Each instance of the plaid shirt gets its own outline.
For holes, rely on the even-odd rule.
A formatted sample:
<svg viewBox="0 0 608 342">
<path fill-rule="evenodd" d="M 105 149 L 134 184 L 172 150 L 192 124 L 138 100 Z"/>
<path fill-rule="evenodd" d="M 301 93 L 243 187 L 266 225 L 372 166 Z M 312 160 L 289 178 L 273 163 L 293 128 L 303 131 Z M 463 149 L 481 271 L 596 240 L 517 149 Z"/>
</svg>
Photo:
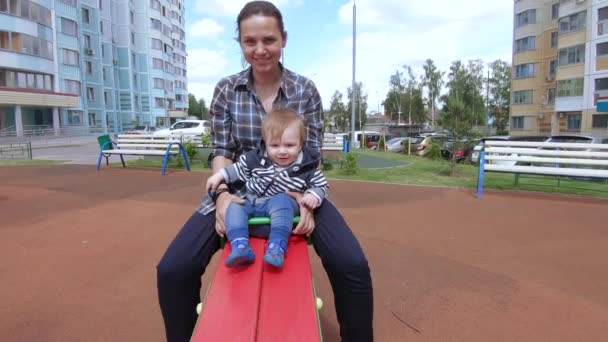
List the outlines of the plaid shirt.
<svg viewBox="0 0 608 342">
<path fill-rule="evenodd" d="M 222 79 L 216 85 L 210 107 L 210 113 L 212 125 L 211 134 L 212 146 L 211 159 L 215 156 L 222 156 L 235 161 L 241 154 L 256 148 L 261 137 L 261 128 L 262 120 L 266 114 L 261 101 L 257 96 L 251 80 L 251 67 L 241 72 Z M 273 105 L 290 108 L 304 117 L 307 128 L 306 145 L 320 152 L 323 139 L 323 124 L 322 103 L 320 95 L 316 87 L 312 81 L 281 66 L 282 72 L 282 78 L 280 88 Z M 207 194 L 197 209 L 200 214 L 207 214 L 215 210 L 215 205 Z M 235 190 L 235 194 L 241 197 L 245 197 L 246 189 L 242 186 Z"/>
</svg>

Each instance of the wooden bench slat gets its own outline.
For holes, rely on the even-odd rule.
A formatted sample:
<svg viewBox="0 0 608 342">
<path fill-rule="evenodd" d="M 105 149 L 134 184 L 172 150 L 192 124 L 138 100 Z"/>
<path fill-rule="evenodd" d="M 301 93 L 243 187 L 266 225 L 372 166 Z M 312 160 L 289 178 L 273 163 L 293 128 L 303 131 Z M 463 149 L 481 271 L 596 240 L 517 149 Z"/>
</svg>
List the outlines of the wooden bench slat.
<svg viewBox="0 0 608 342">
<path fill-rule="evenodd" d="M 608 178 L 608 170 L 588 169 L 567 168 L 545 167 L 509 165 L 492 164 L 485 165 L 485 171 L 490 171 L 514 173 L 527 174 L 552 175 L 559 176 L 585 177 L 602 178 Z"/>
<path fill-rule="evenodd" d="M 495 147 L 489 147 L 485 149 L 486 154 L 495 153 L 510 154 L 527 155 L 563 157 L 566 156 L 575 157 L 608 158 L 608 152 L 584 151 L 560 150 L 547 150 L 541 149 L 519 148 Z"/>
<path fill-rule="evenodd" d="M 117 145 L 121 148 L 125 148 L 127 149 L 131 147 L 136 148 L 141 148 L 160 149 L 165 149 L 170 145 L 166 144 L 151 145 L 147 144 L 132 144 L 118 143 Z M 176 144 L 171 146 L 171 149 L 178 149 L 179 145 Z"/>
<path fill-rule="evenodd" d="M 166 152 L 165 150 L 144 150 L 140 149 L 138 150 L 118 149 L 115 149 L 111 150 L 106 150 L 102 153 L 107 154 L 118 154 L 139 155 L 154 155 L 163 156 L 167 153 Z M 176 154 L 180 151 L 176 151 L 172 150 L 168 152 L 171 154 Z"/>
<path fill-rule="evenodd" d="M 506 161 L 522 162 L 539 163 L 562 164 L 591 165 L 604 166 L 608 166 L 608 160 L 587 159 L 571 158 L 538 157 L 526 156 L 516 156 L 494 155 L 488 155 L 484 158 L 487 160 Z"/>
</svg>

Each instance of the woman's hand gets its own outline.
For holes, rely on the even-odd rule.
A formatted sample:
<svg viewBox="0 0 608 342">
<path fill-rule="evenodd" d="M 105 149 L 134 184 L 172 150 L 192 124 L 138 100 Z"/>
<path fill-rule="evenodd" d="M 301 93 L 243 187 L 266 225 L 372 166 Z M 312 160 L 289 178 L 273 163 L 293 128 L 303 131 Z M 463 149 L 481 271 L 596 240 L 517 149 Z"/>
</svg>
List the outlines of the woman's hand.
<svg viewBox="0 0 608 342">
<path fill-rule="evenodd" d="M 315 228 L 314 215 L 314 211 L 307 206 L 300 204 L 300 220 L 298 224 L 291 234 L 304 235 L 308 236 L 313 232 Z M 297 203 L 301 203 L 303 195 L 302 193 L 294 192 L 288 192 L 288 195 L 295 199 Z"/>
<path fill-rule="evenodd" d="M 220 172 L 217 172 L 208 178 L 206 183 L 206 187 L 207 193 L 208 191 L 217 189 L 218 187 L 224 179 L 224 178 Z"/>
<path fill-rule="evenodd" d="M 225 236 L 225 232 L 226 230 L 225 225 L 225 221 L 226 211 L 230 203 L 233 202 L 240 204 L 245 203 L 245 200 L 237 196 L 233 195 L 228 192 L 223 192 L 217 197 L 216 204 L 216 220 L 215 229 L 218 235 Z"/>
</svg>

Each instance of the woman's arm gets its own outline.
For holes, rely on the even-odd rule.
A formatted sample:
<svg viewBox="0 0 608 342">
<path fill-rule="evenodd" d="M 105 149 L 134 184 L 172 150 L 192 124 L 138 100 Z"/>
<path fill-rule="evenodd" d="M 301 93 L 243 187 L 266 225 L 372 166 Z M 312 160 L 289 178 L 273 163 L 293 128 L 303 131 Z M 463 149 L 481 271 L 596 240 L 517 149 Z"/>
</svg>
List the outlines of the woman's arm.
<svg viewBox="0 0 608 342">
<path fill-rule="evenodd" d="M 306 145 L 320 152 L 321 150 L 323 139 L 323 111 L 322 100 L 317 88 L 312 81 L 309 81 L 308 89 L 307 93 L 309 97 L 308 101 L 306 103 L 303 113 L 307 128 Z"/>
</svg>

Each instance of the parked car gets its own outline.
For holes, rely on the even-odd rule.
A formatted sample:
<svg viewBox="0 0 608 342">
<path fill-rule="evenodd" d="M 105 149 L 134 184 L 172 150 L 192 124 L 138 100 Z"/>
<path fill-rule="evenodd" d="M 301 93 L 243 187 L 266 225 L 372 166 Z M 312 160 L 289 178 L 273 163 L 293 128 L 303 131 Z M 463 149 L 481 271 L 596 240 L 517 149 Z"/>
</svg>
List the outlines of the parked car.
<svg viewBox="0 0 608 342">
<path fill-rule="evenodd" d="M 408 138 L 406 137 L 397 137 L 399 138 L 394 138 L 387 141 L 386 144 L 386 151 L 388 152 L 392 152 L 399 153 L 404 151 L 406 147 Z"/>
<path fill-rule="evenodd" d="M 473 150 L 477 142 L 477 138 L 476 140 L 465 139 L 461 139 L 457 145 L 456 151 L 454 152 L 456 161 L 461 162 L 465 160 L 469 156 Z M 448 160 L 452 160 L 453 146 L 454 140 L 446 140 L 443 144 L 441 148 L 441 153 L 442 157 Z"/>
<path fill-rule="evenodd" d="M 526 136 L 514 136 L 507 135 L 503 136 L 493 136 L 485 137 L 481 138 L 477 146 L 475 146 L 473 151 L 471 154 L 471 162 L 476 165 L 479 161 L 479 154 L 482 148 L 485 141 L 520 141 L 539 142 L 543 142 L 547 140 L 547 136 L 538 135 Z"/>
<path fill-rule="evenodd" d="M 211 126 L 211 122 L 207 120 L 183 120 L 177 122 L 172 125 L 167 129 L 158 130 L 153 134 L 160 136 L 165 136 L 177 134 L 188 134 L 195 135 L 204 134 L 210 132 Z"/>
<path fill-rule="evenodd" d="M 546 140 L 546 142 L 561 143 L 580 143 L 601 144 L 608 144 L 608 135 L 553 135 Z"/>
<path fill-rule="evenodd" d="M 437 143 L 441 146 L 443 142 L 447 139 L 447 136 L 441 135 L 436 135 L 434 136 L 428 135 L 426 136 L 415 136 L 411 138 L 410 143 L 410 153 L 420 156 L 425 156 L 429 151 L 433 143 Z"/>
</svg>

